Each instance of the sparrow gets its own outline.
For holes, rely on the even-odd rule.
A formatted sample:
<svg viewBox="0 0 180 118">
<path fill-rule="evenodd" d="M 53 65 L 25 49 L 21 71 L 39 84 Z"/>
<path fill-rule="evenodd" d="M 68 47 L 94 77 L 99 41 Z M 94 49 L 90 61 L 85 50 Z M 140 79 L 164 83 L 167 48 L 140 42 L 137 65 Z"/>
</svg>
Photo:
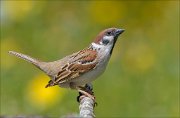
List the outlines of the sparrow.
<svg viewBox="0 0 180 118">
<path fill-rule="evenodd" d="M 98 34 L 93 42 L 87 47 L 77 52 L 67 56 L 59 60 L 51 62 L 45 62 L 27 55 L 13 51 L 9 51 L 9 53 L 25 60 L 36 66 L 38 68 L 44 72 L 50 77 L 50 81 L 48 83 L 45 87 L 49 87 L 53 86 L 58 85 L 63 88 L 69 88 L 77 90 L 81 93 L 93 99 L 94 99 L 94 96 L 92 96 L 92 93 L 86 91 L 84 87 L 87 84 L 89 84 L 103 73 L 105 70 L 109 60 L 112 54 L 114 47 L 119 35 L 125 31 L 124 29 L 113 28 L 109 28 L 102 31 Z"/>
</svg>

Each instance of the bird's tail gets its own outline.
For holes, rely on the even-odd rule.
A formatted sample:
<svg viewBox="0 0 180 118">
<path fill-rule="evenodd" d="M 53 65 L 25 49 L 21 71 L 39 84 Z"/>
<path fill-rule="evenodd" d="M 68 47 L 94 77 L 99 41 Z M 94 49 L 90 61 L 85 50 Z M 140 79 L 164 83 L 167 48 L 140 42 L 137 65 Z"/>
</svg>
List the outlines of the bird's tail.
<svg viewBox="0 0 180 118">
<path fill-rule="evenodd" d="M 39 67 L 39 60 L 36 59 L 24 54 L 13 51 L 9 51 L 9 53 L 16 56 L 29 62 L 33 64 L 38 67 Z"/>
</svg>

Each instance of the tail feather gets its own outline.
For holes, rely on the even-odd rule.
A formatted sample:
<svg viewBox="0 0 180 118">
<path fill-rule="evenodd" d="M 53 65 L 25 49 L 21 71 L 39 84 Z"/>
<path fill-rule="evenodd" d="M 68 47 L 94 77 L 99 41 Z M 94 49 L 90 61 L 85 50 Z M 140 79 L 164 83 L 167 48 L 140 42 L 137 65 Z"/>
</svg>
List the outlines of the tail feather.
<svg viewBox="0 0 180 118">
<path fill-rule="evenodd" d="M 35 65 L 36 66 L 40 66 L 38 65 L 39 61 L 39 60 L 36 59 L 24 54 L 13 51 L 9 51 L 9 53 L 16 56 L 29 62 Z"/>
<path fill-rule="evenodd" d="M 51 79 L 45 87 L 46 88 L 57 85 L 59 84 L 56 83 L 52 80 Z"/>
</svg>

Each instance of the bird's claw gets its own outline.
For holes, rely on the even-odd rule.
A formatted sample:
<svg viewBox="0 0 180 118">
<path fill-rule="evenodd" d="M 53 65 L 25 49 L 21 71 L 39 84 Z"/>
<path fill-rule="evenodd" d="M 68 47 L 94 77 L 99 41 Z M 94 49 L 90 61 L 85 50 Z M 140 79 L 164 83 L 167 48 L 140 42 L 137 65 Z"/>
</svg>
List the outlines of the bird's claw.
<svg viewBox="0 0 180 118">
<path fill-rule="evenodd" d="M 97 106 L 97 102 L 95 100 L 94 92 L 92 91 L 93 89 L 92 85 L 88 84 L 87 83 L 85 87 L 79 87 L 82 88 L 78 90 L 79 92 L 79 96 L 77 96 L 77 101 L 80 102 L 84 97 L 88 97 L 92 99 L 94 102 L 94 107 Z"/>
</svg>

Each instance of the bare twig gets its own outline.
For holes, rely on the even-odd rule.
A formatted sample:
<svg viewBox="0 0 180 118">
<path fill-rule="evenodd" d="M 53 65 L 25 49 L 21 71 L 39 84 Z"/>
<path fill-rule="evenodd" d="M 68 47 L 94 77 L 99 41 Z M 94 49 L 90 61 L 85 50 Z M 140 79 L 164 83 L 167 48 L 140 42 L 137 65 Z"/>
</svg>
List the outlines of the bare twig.
<svg viewBox="0 0 180 118">
<path fill-rule="evenodd" d="M 83 95 L 82 95 L 80 99 L 80 106 L 79 104 L 80 115 L 79 113 L 80 117 L 93 118 L 95 117 L 94 112 L 94 107 L 95 103 L 94 100 L 93 100 L 90 98 Z"/>
</svg>

